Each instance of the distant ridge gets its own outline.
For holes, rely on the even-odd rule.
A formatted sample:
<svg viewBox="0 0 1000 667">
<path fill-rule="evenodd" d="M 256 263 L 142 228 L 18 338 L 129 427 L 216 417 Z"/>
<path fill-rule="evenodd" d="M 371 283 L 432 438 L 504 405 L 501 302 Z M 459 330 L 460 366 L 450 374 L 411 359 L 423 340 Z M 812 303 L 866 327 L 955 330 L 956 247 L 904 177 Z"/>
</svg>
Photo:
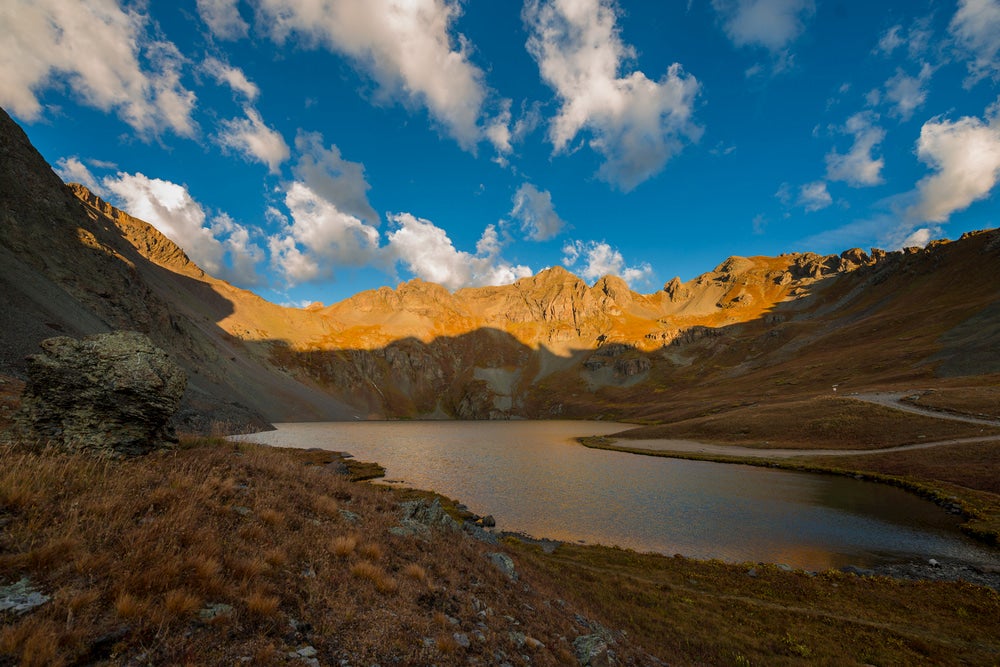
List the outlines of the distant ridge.
<svg viewBox="0 0 1000 667">
<path fill-rule="evenodd" d="M 591 286 L 559 266 L 505 286 L 449 290 L 420 280 L 361 293 L 327 307 L 284 308 L 205 273 L 181 249 L 152 226 L 113 207 L 81 185 L 64 186 L 6 113 L 0 114 L 0 373 L 17 376 L 42 338 L 126 328 L 143 331 L 178 358 L 192 377 L 188 416 L 203 427 L 210 420 L 254 423 L 254 411 L 273 421 L 380 417 L 437 418 L 586 417 L 657 420 L 739 396 L 786 397 L 817 395 L 831 390 L 901 385 L 1000 373 L 1000 234 L 995 230 L 966 234 L 959 240 L 893 252 L 852 249 L 835 256 L 800 253 L 771 257 L 732 257 L 688 283 L 674 278 L 653 294 L 634 293 L 621 278 L 606 276 Z"/>
</svg>

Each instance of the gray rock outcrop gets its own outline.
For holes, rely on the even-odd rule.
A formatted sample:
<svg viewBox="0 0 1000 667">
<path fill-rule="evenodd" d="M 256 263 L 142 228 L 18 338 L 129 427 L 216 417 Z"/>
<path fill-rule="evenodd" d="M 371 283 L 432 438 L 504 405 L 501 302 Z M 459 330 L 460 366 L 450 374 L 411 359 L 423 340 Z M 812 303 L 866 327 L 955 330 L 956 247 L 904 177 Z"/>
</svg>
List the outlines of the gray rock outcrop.
<svg viewBox="0 0 1000 667">
<path fill-rule="evenodd" d="M 575 653 L 581 667 L 609 667 L 613 663 L 607 642 L 600 634 L 594 634 L 582 636 L 576 638 L 573 643 Z"/>
<path fill-rule="evenodd" d="M 187 383 L 185 372 L 147 337 L 141 333 L 121 331 L 113 333 L 92 335 L 80 340 L 68 337 L 49 338 L 40 343 L 44 352 L 28 357 L 27 381 L 22 398 L 22 406 L 14 419 L 13 436 L 30 444 L 54 444 L 73 451 L 86 450 L 117 455 L 142 454 L 176 441 L 169 419 L 177 410 Z"/>
<path fill-rule="evenodd" d="M 390 533 L 398 536 L 421 535 L 427 535 L 432 528 L 437 528 L 455 532 L 460 529 L 459 525 L 442 507 L 438 498 L 434 498 L 430 503 L 422 499 L 404 502 L 400 504 L 402 511 L 400 525 L 390 528 Z"/>
</svg>

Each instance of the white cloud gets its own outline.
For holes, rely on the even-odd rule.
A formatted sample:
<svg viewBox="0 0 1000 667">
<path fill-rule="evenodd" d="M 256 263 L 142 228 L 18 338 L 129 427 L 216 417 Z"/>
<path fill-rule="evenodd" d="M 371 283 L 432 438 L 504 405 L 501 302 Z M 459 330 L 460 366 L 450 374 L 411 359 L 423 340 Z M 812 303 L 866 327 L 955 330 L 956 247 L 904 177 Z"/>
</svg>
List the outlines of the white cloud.
<svg viewBox="0 0 1000 667">
<path fill-rule="evenodd" d="M 260 248 L 250 243 L 250 232 L 223 213 L 217 216 L 210 225 L 206 225 L 207 216 L 202 206 L 193 199 L 185 187 L 168 181 L 147 177 L 141 173 L 130 174 L 119 172 L 114 176 L 105 177 L 102 184 L 112 195 L 114 204 L 131 215 L 149 223 L 181 247 L 194 262 L 211 275 L 246 285 L 259 283 L 259 278 L 255 272 L 255 265 L 262 257 Z M 228 254 L 232 267 L 224 262 Z"/>
<path fill-rule="evenodd" d="M 828 191 L 825 181 L 816 181 L 805 184 L 800 187 L 798 202 L 807 212 L 814 212 L 832 205 L 832 198 Z"/>
<path fill-rule="evenodd" d="M 780 52 L 792 43 L 804 30 L 806 21 L 810 19 L 815 12 L 814 0 L 712 0 L 713 6 L 722 18 L 726 34 L 736 46 L 762 46 L 774 53 Z"/>
<path fill-rule="evenodd" d="M 378 258 L 380 232 L 374 227 L 344 211 L 302 182 L 295 181 L 291 184 L 286 192 L 284 203 L 291 215 L 291 220 L 280 232 L 269 238 L 272 265 L 281 272 L 290 284 L 300 283 L 329 277 L 338 266 L 363 266 Z"/>
<path fill-rule="evenodd" d="M 929 228 L 919 228 L 910 233 L 900 244 L 900 248 L 915 247 L 925 247 L 932 239 L 933 231 Z"/>
<path fill-rule="evenodd" d="M 783 204 L 789 206 L 792 200 L 792 193 L 790 184 L 784 181 L 779 187 L 774 196 Z"/>
<path fill-rule="evenodd" d="M 87 166 L 82 163 L 77 156 L 58 158 L 55 168 L 56 172 L 65 183 L 75 182 L 82 184 L 94 193 L 103 196 L 104 189 Z"/>
<path fill-rule="evenodd" d="M 249 26 L 240 14 L 238 7 L 238 0 L 197 0 L 197 8 L 199 15 L 217 38 L 234 40 L 247 36 Z"/>
<path fill-rule="evenodd" d="M 407 212 L 388 217 L 397 229 L 387 234 L 389 242 L 385 249 L 393 259 L 403 262 L 411 273 L 422 279 L 440 284 L 452 290 L 470 286 L 511 284 L 518 279 L 532 275 L 532 270 L 527 266 L 511 264 L 498 256 L 501 246 L 494 225 L 487 226 L 477 245 L 477 253 L 473 255 L 456 249 L 445 231 L 429 221 L 417 218 Z"/>
<path fill-rule="evenodd" d="M 649 283 L 653 276 L 653 269 L 647 262 L 636 266 L 626 266 L 622 253 L 605 242 L 587 241 L 568 241 L 563 247 L 563 265 L 579 273 L 581 277 L 588 281 L 594 281 L 606 275 L 619 276 L 633 288 L 637 285 Z M 579 265 L 582 258 L 584 264 Z"/>
<path fill-rule="evenodd" d="M 531 183 L 523 183 L 513 196 L 513 208 L 510 213 L 513 218 L 520 221 L 522 230 L 526 232 L 531 239 L 539 241 L 550 239 L 559 233 L 566 223 L 555 212 L 550 192 L 537 190 Z"/>
<path fill-rule="evenodd" d="M 221 146 L 235 151 L 249 161 L 255 161 L 265 164 L 272 173 L 278 173 L 280 165 L 289 158 L 290 150 L 280 133 L 266 125 L 258 112 L 250 106 L 243 108 L 247 117 L 225 120 L 220 123 L 221 128 L 215 139 Z"/>
<path fill-rule="evenodd" d="M 106 112 L 114 111 L 141 135 L 157 134 L 167 128 L 183 136 L 194 136 L 195 126 L 191 114 L 195 105 L 195 95 L 180 83 L 180 70 L 183 59 L 173 44 L 152 40 L 147 33 L 148 17 L 135 9 L 123 10 L 116 1 L 68 2 L 64 0 L 7 0 L 0 4 L 0 64 L 0 104 L 18 117 L 31 121 L 42 116 L 42 104 L 39 97 L 45 89 L 66 85 L 84 104 Z"/>
<path fill-rule="evenodd" d="M 786 207 L 794 205 L 802 207 L 807 212 L 814 212 L 827 207 L 832 204 L 832 198 L 827 189 L 827 185 L 824 181 L 820 180 L 801 185 L 797 197 L 794 197 L 792 187 L 789 183 L 785 182 L 780 185 L 774 196 Z M 756 218 L 754 222 L 756 230 Z"/>
<path fill-rule="evenodd" d="M 241 94 L 249 101 L 254 101 L 260 93 L 258 86 L 249 80 L 241 69 L 227 64 L 213 57 L 207 57 L 202 65 L 202 70 L 213 77 L 218 84 L 227 85 L 233 90 Z"/>
<path fill-rule="evenodd" d="M 504 155 L 509 154 L 512 150 L 512 142 L 510 100 L 504 100 L 503 109 L 488 124 L 485 130 L 486 137 L 491 143 L 500 155 Z"/>
<path fill-rule="evenodd" d="M 924 104 L 927 94 L 925 86 L 929 81 L 933 72 L 932 68 L 925 63 L 916 77 L 909 76 L 901 68 L 897 68 L 896 74 L 885 82 L 885 101 L 892 104 L 891 113 L 906 121 L 912 117 L 913 112 Z"/>
<path fill-rule="evenodd" d="M 380 85 L 382 94 L 424 104 L 431 114 L 464 149 L 471 150 L 486 136 L 479 123 L 489 91 L 484 83 L 484 72 L 469 60 L 470 47 L 464 35 L 452 39 L 451 30 L 462 9 L 458 0 L 307 0 L 260 0 L 259 5 L 274 39 L 280 43 L 293 34 L 299 34 L 312 43 L 323 45 L 350 57 Z"/>
<path fill-rule="evenodd" d="M 877 50 L 885 55 L 890 56 L 899 47 L 906 43 L 901 33 L 902 31 L 902 26 L 898 24 L 886 30 L 879 39 Z"/>
<path fill-rule="evenodd" d="M 221 213 L 211 220 L 209 227 L 211 232 L 216 239 L 220 239 L 225 251 L 230 261 L 230 267 L 224 270 L 222 276 L 231 281 L 240 285 L 247 286 L 262 284 L 261 278 L 257 271 L 257 265 L 265 260 L 265 251 L 252 240 L 250 229 L 236 222 L 227 213 Z"/>
<path fill-rule="evenodd" d="M 884 165 L 884 158 L 875 158 L 873 153 L 885 136 L 885 131 L 876 125 L 877 116 L 869 112 L 861 112 L 849 117 L 843 129 L 845 133 L 853 135 L 853 145 L 847 154 L 840 154 L 834 150 L 826 155 L 827 178 L 832 181 L 843 181 L 854 187 L 873 186 L 883 182 L 881 171 Z"/>
<path fill-rule="evenodd" d="M 300 157 L 292 169 L 295 180 L 285 188 L 284 202 L 290 217 L 273 208 L 268 210 L 266 218 L 280 230 L 268 239 L 272 266 L 278 270 L 290 285 L 327 278 L 340 266 L 361 266 L 369 264 L 387 264 L 391 262 L 380 245 L 379 217 L 367 199 L 368 184 L 365 178 L 363 164 L 343 160 L 337 145 L 324 146 L 323 137 L 318 133 L 299 132 L 294 145 Z"/>
<path fill-rule="evenodd" d="M 972 117 L 964 117 L 954 122 L 937 118 L 931 120 L 923 125 L 917 145 L 917 157 L 936 172 L 920 180 L 917 185 L 918 201 L 907 212 L 909 218 L 921 221 L 944 223 L 955 212 L 966 208 L 976 201 L 988 197 L 1000 178 L 1000 99 L 986 111 L 986 121 Z"/>
<path fill-rule="evenodd" d="M 886 30 L 881 36 L 874 52 L 889 57 L 893 55 L 896 50 L 904 46 L 911 60 L 918 60 L 925 54 L 929 47 L 933 33 L 931 26 L 932 16 L 925 16 L 914 20 L 907 30 L 900 24 L 894 25 Z"/>
<path fill-rule="evenodd" d="M 320 196 L 332 203 L 340 210 L 369 223 L 377 225 L 380 218 L 368 201 L 367 193 L 371 186 L 366 181 L 363 164 L 344 160 L 337 146 L 331 144 L 328 149 L 323 146 L 323 137 L 318 133 L 300 132 L 296 137 L 295 146 L 300 156 L 293 170 L 294 177 Z"/>
<path fill-rule="evenodd" d="M 965 85 L 970 86 L 984 78 L 991 77 L 996 81 L 1000 76 L 1000 0 L 959 0 L 958 7 L 948 29 L 968 59 L 967 66 L 970 73 Z"/>
<path fill-rule="evenodd" d="M 635 50 L 620 39 L 615 6 L 611 0 L 527 0 L 521 17 L 530 31 L 527 48 L 538 63 L 543 80 L 554 89 L 562 104 L 548 131 L 556 152 L 561 152 L 584 128 L 591 132 L 590 146 L 606 158 L 599 172 L 602 178 L 627 191 L 661 171 L 669 158 L 681 150 L 683 138 L 698 140 L 702 130 L 692 121 L 693 103 L 701 88 L 698 82 L 675 62 L 657 82 L 638 70 L 619 77 L 624 63 L 635 57 Z"/>
</svg>

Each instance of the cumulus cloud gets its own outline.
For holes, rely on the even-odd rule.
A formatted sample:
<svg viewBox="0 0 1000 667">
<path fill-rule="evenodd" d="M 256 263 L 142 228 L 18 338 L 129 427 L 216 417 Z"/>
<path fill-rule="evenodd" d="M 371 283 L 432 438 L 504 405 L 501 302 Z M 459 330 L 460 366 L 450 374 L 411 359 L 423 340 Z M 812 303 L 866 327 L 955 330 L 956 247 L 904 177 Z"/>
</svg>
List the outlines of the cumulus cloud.
<svg viewBox="0 0 1000 667">
<path fill-rule="evenodd" d="M 834 150 L 826 155 L 827 179 L 834 181 L 843 181 L 854 187 L 872 186 L 883 183 L 881 172 L 884 165 L 884 159 L 880 157 L 876 158 L 873 153 L 885 137 L 885 131 L 875 124 L 877 116 L 870 112 L 860 112 L 850 117 L 841 131 L 853 135 L 853 145 L 847 154 L 841 154 Z"/>
<path fill-rule="evenodd" d="M 240 14 L 238 7 L 238 0 L 197 0 L 197 9 L 200 16 L 215 36 L 221 39 L 234 40 L 247 36 L 249 26 Z"/>
<path fill-rule="evenodd" d="M 366 198 L 369 188 L 362 164 L 345 160 L 336 145 L 325 146 L 323 138 L 319 133 L 299 132 L 294 145 L 299 157 L 292 169 L 295 180 L 285 187 L 284 204 L 290 215 L 286 216 L 275 208 L 268 210 L 267 218 L 278 230 L 268 241 L 272 265 L 290 285 L 328 278 L 339 266 L 388 265 L 393 262 L 385 253 L 378 227 L 381 220 Z"/>
<path fill-rule="evenodd" d="M 805 24 L 815 12 L 815 4 L 813 0 L 712 0 L 713 6 L 723 20 L 723 26 L 727 35 L 735 46 L 761 46 L 775 53 L 780 52 L 792 43 L 805 29 Z"/>
<path fill-rule="evenodd" d="M 311 0 L 260 0 L 259 5 L 273 38 L 280 43 L 296 33 L 312 44 L 322 45 L 350 57 L 379 84 L 382 94 L 425 105 L 430 113 L 463 148 L 472 151 L 485 134 L 479 123 L 489 92 L 484 82 L 484 72 L 469 60 L 470 46 L 462 34 L 452 39 L 452 28 L 461 12 L 460 0 L 328 0 L 322 3 Z M 492 139 L 497 142 L 498 133 L 494 128 Z"/>
<path fill-rule="evenodd" d="M 207 223 L 207 213 L 200 204 L 194 200 L 184 186 L 160 179 L 150 178 L 141 173 L 130 174 L 119 172 L 103 179 L 103 186 L 110 192 L 114 204 L 130 214 L 151 224 L 182 248 L 191 259 L 209 274 L 245 285 L 256 284 L 259 280 L 254 266 L 262 257 L 262 250 L 251 242 L 249 230 L 236 223 L 224 213 Z"/>
<path fill-rule="evenodd" d="M 815 181 L 801 186 L 799 191 L 798 204 L 802 206 L 807 212 L 814 212 L 825 208 L 831 205 L 833 200 L 827 189 L 827 184 L 823 181 Z"/>
<path fill-rule="evenodd" d="M 258 86 L 249 80 L 241 69 L 227 64 L 213 57 L 207 57 L 202 64 L 202 70 L 213 78 L 219 85 L 227 85 L 234 91 L 241 94 L 248 101 L 254 101 L 260 93 Z"/>
<path fill-rule="evenodd" d="M 293 168 L 293 175 L 318 195 L 333 203 L 341 210 L 361 220 L 377 225 L 380 218 L 368 201 L 367 194 L 370 187 L 366 179 L 363 164 L 343 159 L 338 146 L 330 144 L 329 148 L 324 147 L 323 136 L 318 133 L 299 132 L 295 141 L 296 150 L 301 155 Z"/>
<path fill-rule="evenodd" d="M 63 181 L 68 183 L 73 182 L 79 183 L 87 187 L 91 192 L 103 196 L 104 189 L 97 179 L 87 166 L 76 156 L 59 158 L 54 169 Z"/>
<path fill-rule="evenodd" d="M 967 65 L 969 74 L 965 85 L 970 86 L 987 77 L 1000 78 L 1000 0 L 959 0 L 958 8 L 948 28 L 959 48 L 968 59 Z"/>
<path fill-rule="evenodd" d="M 927 92 L 926 85 L 929 81 L 933 71 L 929 64 L 925 63 L 916 77 L 910 76 L 904 72 L 901 68 L 897 68 L 896 74 L 885 83 L 885 100 L 892 105 L 891 113 L 905 121 L 910 119 L 914 111 L 923 105 L 926 100 Z"/>
<path fill-rule="evenodd" d="M 387 216 L 392 226 L 383 243 L 378 227 L 381 220 L 366 198 L 369 188 L 362 164 L 345 160 L 336 145 L 325 146 L 320 134 L 300 132 L 295 143 L 300 156 L 292 170 L 296 180 L 287 187 L 284 203 L 289 217 L 272 207 L 266 217 L 280 229 L 268 241 L 272 264 L 291 285 L 330 277 L 335 269 L 344 266 L 376 266 L 388 271 L 400 263 L 411 273 L 419 278 L 441 284 L 452 290 L 468 286 L 507 284 L 533 273 L 529 267 L 508 262 L 501 257 L 502 244 L 495 226 L 488 226 L 477 243 L 475 254 L 457 250 L 445 230 L 408 212 Z"/>
<path fill-rule="evenodd" d="M 211 220 L 209 228 L 213 236 L 221 242 L 225 253 L 229 260 L 229 266 L 224 268 L 220 276 L 230 281 L 243 286 L 250 286 L 262 284 L 262 279 L 257 270 L 257 266 L 266 259 L 264 250 L 252 240 L 253 236 L 250 229 L 236 222 L 227 213 L 220 213 Z"/>
<path fill-rule="evenodd" d="M 798 195 L 794 193 L 793 188 L 789 183 L 785 182 L 780 185 L 774 196 L 786 207 L 800 206 L 807 212 L 814 212 L 827 207 L 832 204 L 832 198 L 828 191 L 825 181 L 820 180 L 801 185 L 798 190 Z"/>
<path fill-rule="evenodd" d="M 641 71 L 622 73 L 624 63 L 636 57 L 634 49 L 622 42 L 617 25 L 616 7 L 611 0 L 527 0 L 521 17 L 530 31 L 527 48 L 538 64 L 543 79 L 556 93 L 562 105 L 549 127 L 549 136 L 557 153 L 566 150 L 569 143 L 584 129 L 591 132 L 590 146 L 605 157 L 599 175 L 627 192 L 663 169 L 669 158 L 681 150 L 683 139 L 698 140 L 702 130 L 692 120 L 693 106 L 700 89 L 700 83 L 675 62 L 658 81 L 651 80 Z"/>
<path fill-rule="evenodd" d="M 1000 178 L 1000 99 L 986 111 L 986 120 L 973 117 L 963 117 L 956 121 L 934 118 L 923 125 L 917 144 L 917 156 L 935 172 L 918 181 L 917 186 L 918 201 L 908 211 L 908 218 L 921 221 L 944 223 L 955 212 L 965 209 L 974 202 L 988 197 Z"/>
<path fill-rule="evenodd" d="M 278 173 L 280 165 L 290 157 L 290 150 L 280 133 L 266 125 L 258 112 L 251 107 L 244 107 L 245 117 L 221 121 L 216 140 L 223 148 L 231 149 L 249 161 L 255 161 L 267 165 L 271 173 Z"/>
<path fill-rule="evenodd" d="M 513 197 L 513 208 L 510 214 L 513 219 L 520 221 L 522 230 L 526 232 L 531 239 L 539 241 L 550 239 L 559 233 L 565 224 L 555 211 L 549 191 L 541 191 L 529 183 L 523 183 Z"/>
<path fill-rule="evenodd" d="M 408 213 L 388 216 L 396 230 L 388 233 L 388 244 L 385 249 L 393 259 L 404 263 L 409 271 L 419 278 L 440 284 L 452 290 L 462 287 L 509 284 L 533 273 L 529 266 L 511 264 L 499 257 L 501 246 L 495 225 L 488 225 L 478 243 L 476 255 L 457 250 L 445 231 L 428 220 L 418 218 Z"/>
<path fill-rule="evenodd" d="M 195 103 L 195 95 L 181 84 L 180 75 L 183 59 L 171 43 L 153 40 L 147 33 L 148 17 L 135 9 L 123 10 L 116 1 L 92 2 L 67 2 L 63 0 L 10 0 L 0 4 L 0 23 L 4 28 L 0 35 L 0 104 L 19 117 L 30 121 L 41 117 L 43 107 L 39 97 L 49 87 L 67 86 L 82 103 L 106 112 L 114 111 L 141 135 L 156 134 L 167 129 L 183 136 L 194 136 L 195 124 L 191 116 Z"/>
<path fill-rule="evenodd" d="M 286 191 L 284 202 L 292 218 L 287 225 L 269 239 L 272 265 L 281 272 L 290 284 L 307 282 L 331 276 L 334 269 L 340 266 L 361 266 L 369 263 L 378 257 L 380 234 L 375 227 L 344 211 L 302 182 L 295 181 Z"/>
<path fill-rule="evenodd" d="M 652 267 L 647 263 L 642 263 L 637 266 L 627 266 L 621 253 L 606 242 L 572 240 L 566 243 L 562 249 L 564 266 L 576 272 L 587 281 L 594 281 L 606 275 L 619 276 L 634 288 L 638 285 L 648 284 L 653 276 Z"/>
<path fill-rule="evenodd" d="M 910 233 L 900 244 L 900 248 L 915 247 L 925 247 L 932 239 L 933 230 L 929 228 L 919 228 Z"/>
</svg>

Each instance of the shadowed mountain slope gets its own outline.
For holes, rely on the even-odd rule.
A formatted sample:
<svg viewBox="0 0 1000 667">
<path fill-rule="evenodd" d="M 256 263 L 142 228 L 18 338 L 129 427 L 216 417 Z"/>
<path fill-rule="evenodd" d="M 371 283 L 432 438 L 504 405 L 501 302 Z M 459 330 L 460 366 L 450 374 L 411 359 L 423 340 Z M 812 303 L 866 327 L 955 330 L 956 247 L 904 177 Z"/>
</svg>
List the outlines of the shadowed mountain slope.
<svg viewBox="0 0 1000 667">
<path fill-rule="evenodd" d="M 194 426 L 205 428 L 208 420 L 257 424 L 263 423 L 254 410 L 269 418 L 337 418 L 347 414 L 342 403 L 268 365 L 220 324 L 233 320 L 235 326 L 259 318 L 280 334 L 286 327 L 305 326 L 305 322 L 291 321 L 299 311 L 287 311 L 205 274 L 172 242 L 148 224 L 111 208 L 81 186 L 66 187 L 30 144 L 24 132 L 0 110 L 0 356 L 0 372 L 17 376 L 23 372 L 25 355 L 37 352 L 39 340 L 56 335 L 80 336 L 118 328 L 143 331 L 184 365 L 190 379 L 185 411 Z"/>
<path fill-rule="evenodd" d="M 1000 234 L 995 229 L 900 252 L 849 250 L 839 255 L 789 254 L 776 257 L 731 257 L 713 270 L 685 283 L 675 278 L 652 294 L 635 293 L 619 278 L 607 276 L 592 286 L 557 266 L 505 286 L 449 290 L 420 280 L 361 293 L 328 307 L 284 308 L 204 273 L 177 246 L 150 225 L 112 207 L 80 185 L 65 186 L 31 146 L 23 132 L 4 114 L 0 118 L 0 302 L 3 315 L 0 372 L 17 375 L 41 338 L 123 328 L 141 330 L 178 358 L 192 377 L 191 406 L 222 419 L 239 419 L 232 402 L 244 403 L 274 421 L 377 417 L 594 417 L 658 421 L 752 400 L 786 400 L 844 391 L 934 383 L 995 384 L 1000 365 Z"/>
</svg>

